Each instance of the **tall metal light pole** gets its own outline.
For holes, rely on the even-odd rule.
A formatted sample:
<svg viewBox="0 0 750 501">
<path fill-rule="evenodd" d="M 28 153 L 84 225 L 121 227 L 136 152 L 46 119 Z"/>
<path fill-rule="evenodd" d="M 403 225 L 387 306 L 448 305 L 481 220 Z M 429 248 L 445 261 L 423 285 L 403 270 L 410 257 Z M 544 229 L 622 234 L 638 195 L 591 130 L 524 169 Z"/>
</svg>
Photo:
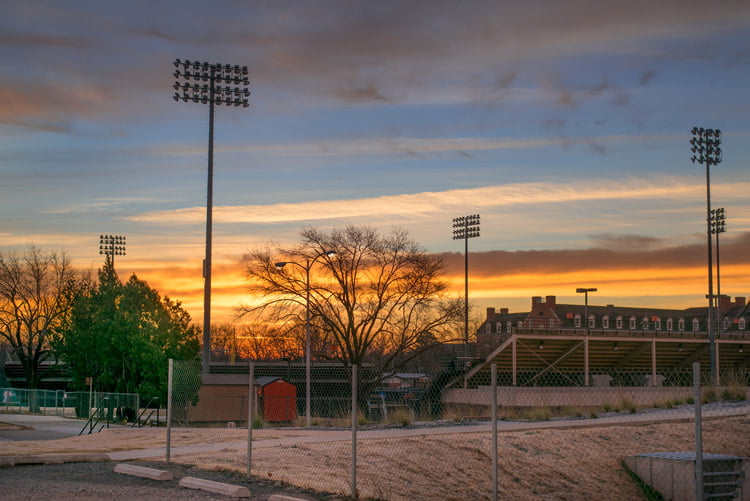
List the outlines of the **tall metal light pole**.
<svg viewBox="0 0 750 501">
<path fill-rule="evenodd" d="M 99 254 L 105 256 L 105 262 L 111 265 L 114 270 L 114 256 L 117 255 L 122 256 L 126 255 L 126 237 L 122 235 L 105 235 L 101 234 L 99 242 Z"/>
<path fill-rule="evenodd" d="M 453 219 L 453 240 L 458 240 L 463 239 L 465 243 L 465 307 L 464 330 L 464 356 L 467 356 L 469 333 L 469 307 L 468 282 L 468 238 L 480 237 L 480 215 L 476 214 L 472 215 L 459 217 Z"/>
<path fill-rule="evenodd" d="M 712 323 L 712 313 L 715 297 L 713 291 L 712 263 L 711 214 L 710 181 L 710 165 L 717 165 L 722 161 L 721 140 L 721 131 L 717 129 L 707 129 L 694 127 L 691 131 L 693 136 L 690 141 L 692 155 L 691 162 L 706 165 L 706 190 L 707 210 L 706 214 L 707 230 L 707 253 L 708 287 L 707 333 L 709 340 L 710 372 L 711 381 L 718 385 L 718 374 L 716 365 L 716 350 L 715 335 Z"/>
<path fill-rule="evenodd" d="M 588 292 L 597 292 L 597 288 L 577 288 L 575 293 L 583 293 L 585 297 L 584 308 L 584 319 L 586 327 L 586 337 L 584 341 L 584 386 L 589 386 L 589 345 L 588 341 L 589 331 L 588 306 Z"/>
<path fill-rule="evenodd" d="M 176 69 L 173 74 L 175 78 L 173 99 L 178 101 L 209 104 L 208 175 L 207 190 L 205 258 L 203 264 L 204 290 L 204 307 L 202 372 L 208 375 L 210 356 L 211 280 L 212 248 L 213 153 L 214 117 L 214 105 L 220 105 L 249 107 L 248 70 L 246 66 L 201 62 L 177 59 L 173 62 Z"/>
<path fill-rule="evenodd" d="M 276 262 L 275 267 L 280 270 L 288 264 L 297 266 L 305 270 L 306 309 L 305 330 L 305 381 L 306 387 L 305 406 L 306 426 L 311 427 L 311 352 L 310 319 L 310 270 L 314 262 L 319 258 L 323 256 L 332 257 L 336 255 L 336 251 L 325 251 L 319 254 L 312 259 L 308 258 L 305 265 L 292 261 Z"/>
</svg>

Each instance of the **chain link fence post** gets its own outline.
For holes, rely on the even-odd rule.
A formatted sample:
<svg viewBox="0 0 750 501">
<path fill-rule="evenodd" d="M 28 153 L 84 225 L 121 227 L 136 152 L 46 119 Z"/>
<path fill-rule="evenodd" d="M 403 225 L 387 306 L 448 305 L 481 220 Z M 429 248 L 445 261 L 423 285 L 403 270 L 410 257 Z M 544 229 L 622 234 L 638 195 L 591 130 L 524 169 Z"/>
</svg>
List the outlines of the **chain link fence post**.
<svg viewBox="0 0 750 501">
<path fill-rule="evenodd" d="M 493 363 L 491 366 L 491 425 L 492 438 L 491 442 L 492 446 L 492 475 L 493 501 L 498 501 L 498 450 L 497 395 L 497 364 Z"/>
<path fill-rule="evenodd" d="M 357 401 L 358 379 L 358 368 L 355 363 L 352 367 L 352 384 L 351 391 L 352 395 L 351 404 L 351 414 L 352 412 L 351 423 L 352 434 L 351 441 L 351 496 L 353 499 L 357 499 L 357 480 L 356 476 L 357 464 L 357 428 L 358 408 Z"/>
<path fill-rule="evenodd" d="M 254 399 L 255 395 L 254 384 L 254 371 L 255 369 L 254 364 L 251 360 L 249 363 L 249 382 L 248 405 L 248 422 L 247 429 L 248 427 L 247 438 L 247 476 L 249 479 L 251 475 L 252 453 L 252 436 L 254 413 Z"/>
<path fill-rule="evenodd" d="M 702 501 L 704 497 L 703 480 L 703 457 L 702 434 L 702 397 L 700 376 L 700 362 L 693 362 L 693 378 L 695 409 L 695 493 L 697 501 Z"/>
<path fill-rule="evenodd" d="M 172 411 L 173 401 L 172 397 L 173 389 L 173 359 L 169 359 L 168 364 L 168 379 L 167 412 L 166 422 L 167 427 L 166 434 L 166 455 L 165 460 L 168 464 L 170 462 L 171 442 Z"/>
</svg>

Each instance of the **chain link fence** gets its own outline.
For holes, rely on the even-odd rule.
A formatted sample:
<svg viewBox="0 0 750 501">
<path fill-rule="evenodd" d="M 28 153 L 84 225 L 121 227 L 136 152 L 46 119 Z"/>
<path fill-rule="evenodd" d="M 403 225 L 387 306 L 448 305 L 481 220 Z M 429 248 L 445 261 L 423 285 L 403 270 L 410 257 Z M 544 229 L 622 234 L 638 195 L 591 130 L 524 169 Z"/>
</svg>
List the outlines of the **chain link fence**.
<svg viewBox="0 0 750 501">
<path fill-rule="evenodd" d="M 88 418 L 94 410 L 98 410 L 106 415 L 105 418 L 110 421 L 133 421 L 140 406 L 139 394 L 103 392 L 75 392 L 59 390 L 24 389 L 10 387 L 0 388 L 0 411 L 8 413 L 24 413 L 48 415 L 75 418 Z"/>
<path fill-rule="evenodd" d="M 750 499 L 750 394 L 750 369 L 740 368 L 719 372 L 719 385 L 711 384 L 707 368 L 699 365 L 660 371 L 590 367 L 587 379 L 582 371 L 542 368 L 511 373 L 508 368 L 489 363 L 479 368 L 450 366 L 435 374 L 386 372 L 378 373 L 370 366 L 354 368 L 331 364 L 311 367 L 309 418 L 304 367 L 270 363 L 219 368 L 206 376 L 195 363 L 173 362 L 168 435 L 192 436 L 192 445 L 173 445 L 168 437 L 167 460 L 234 470 L 311 489 L 367 499 L 581 499 L 605 495 L 614 499 L 648 499 L 649 492 L 659 492 L 666 499 Z"/>
</svg>

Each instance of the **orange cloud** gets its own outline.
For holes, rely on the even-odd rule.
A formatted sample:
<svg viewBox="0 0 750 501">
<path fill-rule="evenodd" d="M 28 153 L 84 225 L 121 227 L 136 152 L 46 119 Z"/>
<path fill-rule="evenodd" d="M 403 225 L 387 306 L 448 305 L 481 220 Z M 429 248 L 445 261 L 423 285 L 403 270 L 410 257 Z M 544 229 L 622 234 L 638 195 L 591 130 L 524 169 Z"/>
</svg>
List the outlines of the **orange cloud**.
<svg viewBox="0 0 750 501">
<path fill-rule="evenodd" d="M 552 295 L 575 298 L 574 288 L 584 286 L 598 287 L 597 296 L 608 303 L 641 306 L 632 302 L 648 296 L 649 305 L 663 307 L 702 306 L 707 285 L 706 254 L 705 244 L 660 248 L 660 242 L 640 251 L 595 248 L 548 251 L 500 251 L 470 253 L 470 299 L 473 304 L 511 308 L 520 311 L 528 308 L 529 297 Z M 196 323 L 202 323 L 203 307 L 203 279 L 201 273 L 201 261 L 193 259 L 173 264 L 154 262 L 124 263 L 118 270 L 122 277 L 134 273 L 164 294 L 181 301 Z M 215 261 L 212 272 L 212 320 L 217 323 L 236 321 L 236 307 L 259 300 L 248 295 L 242 256 Z M 724 241 L 721 248 L 722 293 L 734 296 L 750 295 L 750 263 L 746 262 L 746 251 L 750 238 L 749 232 Z M 464 255 L 457 253 L 439 254 L 446 262 L 445 279 L 452 294 L 462 295 L 464 288 Z"/>
</svg>

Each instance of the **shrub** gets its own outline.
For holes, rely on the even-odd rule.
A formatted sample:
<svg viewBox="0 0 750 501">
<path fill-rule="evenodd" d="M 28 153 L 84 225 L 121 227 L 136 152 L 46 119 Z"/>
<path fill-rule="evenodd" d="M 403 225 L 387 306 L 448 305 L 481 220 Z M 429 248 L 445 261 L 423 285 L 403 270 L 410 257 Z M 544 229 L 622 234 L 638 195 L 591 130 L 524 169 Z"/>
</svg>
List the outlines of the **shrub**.
<svg viewBox="0 0 750 501">
<path fill-rule="evenodd" d="M 638 409 L 637 405 L 633 401 L 626 398 L 622 398 L 624 399 L 621 402 L 620 407 L 626 410 L 632 414 L 636 413 Z"/>
<path fill-rule="evenodd" d="M 408 409 L 397 409 L 389 414 L 388 418 L 388 422 L 394 424 L 398 424 L 402 426 L 406 426 L 412 423 L 412 416 Z"/>
</svg>

